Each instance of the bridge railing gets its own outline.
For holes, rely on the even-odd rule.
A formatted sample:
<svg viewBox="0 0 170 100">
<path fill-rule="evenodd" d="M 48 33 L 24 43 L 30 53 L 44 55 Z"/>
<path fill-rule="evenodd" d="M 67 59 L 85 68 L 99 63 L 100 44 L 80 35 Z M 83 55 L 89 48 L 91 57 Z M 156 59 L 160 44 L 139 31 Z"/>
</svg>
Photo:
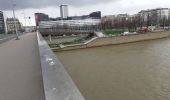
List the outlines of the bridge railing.
<svg viewBox="0 0 170 100">
<path fill-rule="evenodd" d="M 0 34 L 0 44 L 5 42 L 16 38 L 16 34 Z M 19 36 L 23 35 L 23 33 L 18 33 Z"/>
<path fill-rule="evenodd" d="M 39 48 L 40 58 L 41 62 L 42 72 L 44 88 L 45 96 L 45 100 L 85 100 L 84 98 L 78 89 L 69 75 L 62 64 L 57 57 L 52 51 L 45 40 L 43 38 L 39 32 L 37 32 L 37 36 Z"/>
</svg>

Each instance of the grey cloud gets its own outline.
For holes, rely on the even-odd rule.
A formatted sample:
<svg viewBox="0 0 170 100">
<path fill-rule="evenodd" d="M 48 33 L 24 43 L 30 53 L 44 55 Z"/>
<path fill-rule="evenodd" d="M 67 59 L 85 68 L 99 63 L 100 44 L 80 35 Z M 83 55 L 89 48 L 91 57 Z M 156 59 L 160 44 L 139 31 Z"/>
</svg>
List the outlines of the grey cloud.
<svg viewBox="0 0 170 100">
<path fill-rule="evenodd" d="M 35 8 L 40 8 L 52 6 L 59 6 L 61 4 L 66 4 L 71 5 L 77 7 L 90 5 L 94 5 L 96 4 L 109 2 L 114 1 L 118 1 L 116 0 L 0 0 L 0 10 L 11 10 L 12 8 L 12 3 L 13 5 L 12 1 L 13 2 L 17 5 L 16 8 L 17 9 Z"/>
</svg>

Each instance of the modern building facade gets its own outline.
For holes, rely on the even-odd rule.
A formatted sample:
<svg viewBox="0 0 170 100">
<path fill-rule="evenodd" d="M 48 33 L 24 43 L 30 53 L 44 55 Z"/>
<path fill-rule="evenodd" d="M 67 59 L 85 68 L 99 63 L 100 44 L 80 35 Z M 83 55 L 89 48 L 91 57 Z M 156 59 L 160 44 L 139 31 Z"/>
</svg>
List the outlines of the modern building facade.
<svg viewBox="0 0 170 100">
<path fill-rule="evenodd" d="M 70 27 L 75 26 L 85 26 L 96 25 L 100 24 L 101 21 L 98 19 L 86 19 L 82 20 L 65 20 L 61 21 L 63 20 L 53 21 L 41 21 L 39 25 L 41 29 L 42 28 L 50 28 L 59 26 L 63 26 L 64 25 L 69 27 L 70 25 Z"/>
<path fill-rule="evenodd" d="M 66 19 L 69 15 L 68 9 L 68 5 L 60 5 L 60 14 L 62 19 Z"/>
<path fill-rule="evenodd" d="M 22 26 L 20 22 L 17 18 L 13 19 L 15 18 L 7 18 L 6 20 L 7 30 L 9 34 L 15 33 L 15 26 L 18 31 L 22 31 Z M 16 27 L 15 25 L 16 22 Z M 15 21 L 15 22 L 14 23 L 14 21 Z"/>
<path fill-rule="evenodd" d="M 49 21 L 49 16 L 43 13 L 35 13 L 35 18 L 36 26 L 39 26 L 39 22 L 42 21 Z"/>
<path fill-rule="evenodd" d="M 4 15 L 2 11 L 0 11 L 0 34 L 6 33 L 5 26 Z"/>
<path fill-rule="evenodd" d="M 100 30 L 100 26 L 101 20 L 99 19 L 86 19 L 82 20 L 66 20 L 50 21 L 41 21 L 39 24 L 39 31 L 42 33 L 56 33 L 57 36 L 58 32 L 60 34 L 68 34 L 73 33 L 71 34 L 78 33 L 86 33 L 91 32 L 98 31 Z"/>
<path fill-rule="evenodd" d="M 42 33 L 48 34 L 53 33 L 57 35 L 58 34 L 74 34 L 74 33 L 78 34 L 87 33 L 91 32 L 98 31 L 101 29 L 101 12 L 99 11 L 90 13 L 89 15 L 75 16 L 66 16 L 68 17 L 64 16 L 69 14 L 65 14 L 64 13 L 65 12 L 67 13 L 67 5 L 61 5 L 60 7 L 61 13 L 63 13 L 63 15 L 61 15 L 66 17 L 51 18 L 47 17 L 44 19 L 40 19 L 38 15 L 36 13 L 35 16 L 36 22 L 38 27 L 36 28 Z M 48 16 L 49 15 L 43 14 L 44 16 Z"/>
</svg>

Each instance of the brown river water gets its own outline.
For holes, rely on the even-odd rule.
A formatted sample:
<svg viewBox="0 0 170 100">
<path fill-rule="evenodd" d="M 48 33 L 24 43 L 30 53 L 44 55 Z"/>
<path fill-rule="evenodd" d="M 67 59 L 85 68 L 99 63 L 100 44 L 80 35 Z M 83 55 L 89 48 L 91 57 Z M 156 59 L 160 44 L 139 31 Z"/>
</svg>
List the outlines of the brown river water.
<svg viewBox="0 0 170 100">
<path fill-rule="evenodd" d="M 70 51 L 56 52 L 56 54 L 65 67 L 68 72 L 86 100 L 170 100 L 170 38 L 146 41 L 117 45 L 99 47 L 93 48 L 74 50 Z"/>
</svg>

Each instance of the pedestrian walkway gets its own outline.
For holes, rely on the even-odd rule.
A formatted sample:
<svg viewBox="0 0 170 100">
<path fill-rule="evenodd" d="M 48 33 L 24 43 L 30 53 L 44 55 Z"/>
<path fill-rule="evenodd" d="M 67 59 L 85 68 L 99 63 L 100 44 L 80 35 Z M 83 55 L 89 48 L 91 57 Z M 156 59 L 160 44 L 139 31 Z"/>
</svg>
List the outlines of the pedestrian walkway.
<svg viewBox="0 0 170 100">
<path fill-rule="evenodd" d="M 20 40 L 12 40 L 2 44 L 0 44 L 0 100 L 44 100 L 44 96 L 43 85 L 41 70 L 40 63 L 39 53 L 37 41 L 36 33 L 29 33 L 31 34 L 26 34 L 20 37 Z"/>
</svg>

